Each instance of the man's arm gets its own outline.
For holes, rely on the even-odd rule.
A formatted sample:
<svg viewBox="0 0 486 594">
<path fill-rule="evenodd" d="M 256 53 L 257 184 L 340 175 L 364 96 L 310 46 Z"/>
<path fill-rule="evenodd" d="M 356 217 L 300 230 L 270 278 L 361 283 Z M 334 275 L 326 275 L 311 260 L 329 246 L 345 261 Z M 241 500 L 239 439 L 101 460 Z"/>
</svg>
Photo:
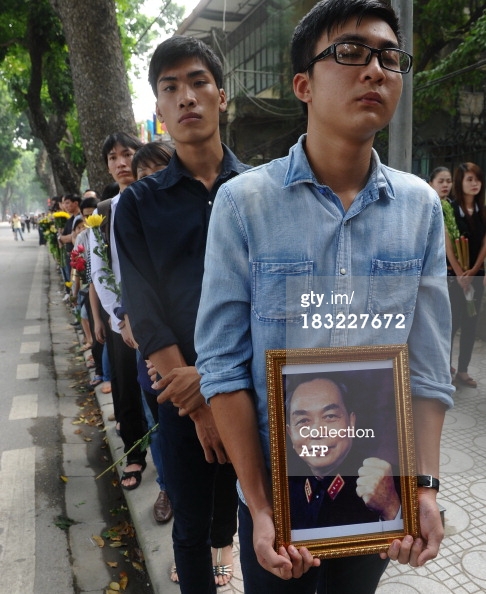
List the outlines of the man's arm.
<svg viewBox="0 0 486 594">
<path fill-rule="evenodd" d="M 409 564 L 414 567 L 421 566 L 437 556 L 444 533 L 439 511 L 436 500 L 437 492 L 432 488 L 418 487 L 419 517 L 421 537 L 415 540 L 409 535 L 401 541 L 397 540 L 393 542 L 387 553 L 382 553 L 381 558 L 389 557 L 403 564 Z M 439 453 L 440 437 L 446 408 L 440 401 L 426 398 L 415 398 L 413 402 L 413 411 L 417 469 L 418 474 L 424 474 L 439 478 Z"/>
<path fill-rule="evenodd" d="M 423 261 L 423 268 L 412 326 L 408 341 L 413 403 L 413 413 L 417 472 L 439 478 L 439 457 L 441 433 L 446 408 L 453 405 L 452 395 L 454 391 L 450 376 L 450 352 L 451 318 L 446 274 L 445 251 L 445 238 L 442 209 L 436 196 L 436 203 L 431 214 L 428 242 Z M 415 566 L 422 565 L 436 556 L 443 537 L 443 529 L 436 501 L 436 493 L 433 489 L 419 488 L 418 493 L 421 537 L 415 540 L 408 534 L 402 541 L 394 541 L 388 552 L 390 558 Z"/>
<path fill-rule="evenodd" d="M 210 403 L 212 412 L 225 449 L 235 469 L 253 520 L 253 543 L 259 563 L 267 570 L 284 579 L 299 577 L 311 567 L 321 564 L 305 548 L 281 547 L 277 553 L 274 549 L 275 533 L 269 471 L 267 467 L 261 440 L 251 372 L 251 363 L 254 353 L 251 335 L 251 290 L 248 246 L 243 223 L 237 216 L 223 185 L 216 198 L 209 227 L 202 293 L 196 328 L 197 367 L 202 376 L 202 393 Z"/>
<path fill-rule="evenodd" d="M 157 390 L 163 390 L 157 399 L 159 403 L 169 400 L 179 408 L 179 414 L 184 415 L 188 414 L 194 423 L 199 440 L 204 451 L 206 460 L 210 463 L 217 461 L 222 464 L 229 461 L 215 424 L 212 412 L 200 392 L 200 377 L 194 366 L 187 366 L 178 345 L 172 345 L 149 355 L 149 360 L 162 377 L 160 381 L 153 384 L 153 388 Z"/>
<path fill-rule="evenodd" d="M 100 344 L 104 344 L 106 339 L 106 328 L 101 316 L 101 306 L 100 301 L 95 288 L 94 284 L 91 282 L 89 285 L 89 300 L 92 313 L 93 317 L 94 329 L 96 339 Z"/>
<path fill-rule="evenodd" d="M 224 446 L 234 467 L 252 517 L 254 527 L 253 542 L 258 561 L 266 570 L 283 579 L 298 578 L 310 568 L 320 566 L 320 560 L 313 557 L 306 548 L 297 549 L 293 546 L 279 548 L 278 552 L 274 551 L 275 532 L 270 482 L 263 455 L 258 434 L 256 413 L 251 395 L 248 391 L 242 390 L 236 392 L 214 396 L 211 400 L 211 409 Z"/>
</svg>

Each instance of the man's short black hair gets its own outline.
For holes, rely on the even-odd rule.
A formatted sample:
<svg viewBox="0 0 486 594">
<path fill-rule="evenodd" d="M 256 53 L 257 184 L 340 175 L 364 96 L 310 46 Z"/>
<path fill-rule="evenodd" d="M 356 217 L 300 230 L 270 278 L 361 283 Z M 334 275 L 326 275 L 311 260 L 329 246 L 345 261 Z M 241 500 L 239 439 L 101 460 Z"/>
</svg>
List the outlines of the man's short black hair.
<svg viewBox="0 0 486 594">
<path fill-rule="evenodd" d="M 285 379 L 285 390 L 286 394 L 285 403 L 286 421 L 289 422 L 289 418 L 292 399 L 296 390 L 300 385 L 309 383 L 316 380 L 324 380 L 336 386 L 340 393 L 342 401 L 347 413 L 349 414 L 353 412 L 353 406 L 351 402 L 348 387 L 341 381 L 337 381 L 331 377 L 326 373 L 318 373 L 287 375 Z"/>
<path fill-rule="evenodd" d="M 83 211 L 83 209 L 88 208 L 96 208 L 99 201 L 97 198 L 91 197 L 87 197 L 82 200 L 80 206 L 80 210 Z"/>
<path fill-rule="evenodd" d="M 79 195 L 75 194 L 64 194 L 62 198 L 63 202 L 65 200 L 69 200 L 72 202 L 77 202 L 79 206 L 80 201 L 81 203 L 81 198 Z"/>
<path fill-rule="evenodd" d="M 110 134 L 105 140 L 102 147 L 102 154 L 106 165 L 108 165 L 108 155 L 111 150 L 118 144 L 125 148 L 130 148 L 135 151 L 139 149 L 143 144 L 138 138 L 130 134 L 123 132 L 115 132 L 117 133 Z"/>
<path fill-rule="evenodd" d="M 322 35 L 326 33 L 330 36 L 335 27 L 343 26 L 351 18 L 355 18 L 358 25 L 365 16 L 373 16 L 383 20 L 390 26 L 397 38 L 400 48 L 403 42 L 397 15 L 386 0 L 321 0 L 305 15 L 295 29 L 291 44 L 291 54 L 293 74 L 301 73 L 314 57 L 317 44 Z M 311 66 L 310 75 L 312 70 Z"/>
<path fill-rule="evenodd" d="M 174 148 L 167 142 L 154 141 L 144 144 L 133 156 L 131 166 L 133 175 L 136 180 L 137 176 L 137 170 L 140 165 L 145 166 L 150 165 L 163 166 L 167 166 L 174 152 Z"/>
<path fill-rule="evenodd" d="M 156 49 L 150 61 L 148 79 L 155 96 L 157 97 L 157 80 L 162 71 L 172 67 L 182 60 L 188 58 L 196 58 L 201 60 L 207 67 L 213 76 L 218 89 L 223 88 L 223 69 L 221 61 L 212 48 L 199 39 L 177 35 L 175 35 L 160 44 Z"/>
</svg>

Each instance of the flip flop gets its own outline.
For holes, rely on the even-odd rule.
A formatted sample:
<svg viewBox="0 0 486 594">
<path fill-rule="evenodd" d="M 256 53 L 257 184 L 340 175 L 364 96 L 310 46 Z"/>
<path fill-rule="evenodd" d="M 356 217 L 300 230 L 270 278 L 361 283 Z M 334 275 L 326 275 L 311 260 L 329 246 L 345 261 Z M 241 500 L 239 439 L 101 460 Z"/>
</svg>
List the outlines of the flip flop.
<svg viewBox="0 0 486 594">
<path fill-rule="evenodd" d="M 92 388 L 96 387 L 104 381 L 102 376 L 96 375 L 95 375 L 89 383 L 89 386 Z"/>
<path fill-rule="evenodd" d="M 458 375 L 455 376 L 455 381 L 458 383 L 467 387 L 473 388 L 477 388 L 477 382 L 472 378 L 468 376 L 467 380 Z"/>
</svg>

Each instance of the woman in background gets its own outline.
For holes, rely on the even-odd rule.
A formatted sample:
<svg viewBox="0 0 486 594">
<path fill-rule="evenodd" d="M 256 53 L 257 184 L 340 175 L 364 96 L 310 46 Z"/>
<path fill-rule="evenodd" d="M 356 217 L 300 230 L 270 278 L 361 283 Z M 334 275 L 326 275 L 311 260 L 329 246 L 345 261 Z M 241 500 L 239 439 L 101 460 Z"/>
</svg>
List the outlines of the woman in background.
<svg viewBox="0 0 486 594">
<path fill-rule="evenodd" d="M 439 196 L 440 200 L 449 200 L 452 187 L 452 176 L 450 171 L 447 167 L 439 166 L 434 169 L 431 173 L 429 177 L 429 185 L 436 191 Z"/>
<path fill-rule="evenodd" d="M 461 330 L 457 373 L 455 377 L 456 383 L 473 388 L 477 387 L 477 382 L 468 375 L 468 367 L 471 357 L 475 339 L 478 315 L 483 295 L 484 265 L 486 254 L 486 221 L 484 175 L 480 167 L 473 162 L 461 163 L 454 173 L 453 182 L 453 199 L 452 206 L 459 237 L 454 239 L 453 245 L 455 250 L 454 257 L 449 258 L 449 290 L 452 314 L 451 352 L 455 334 L 460 327 Z M 455 371 L 451 366 L 451 373 Z"/>
</svg>

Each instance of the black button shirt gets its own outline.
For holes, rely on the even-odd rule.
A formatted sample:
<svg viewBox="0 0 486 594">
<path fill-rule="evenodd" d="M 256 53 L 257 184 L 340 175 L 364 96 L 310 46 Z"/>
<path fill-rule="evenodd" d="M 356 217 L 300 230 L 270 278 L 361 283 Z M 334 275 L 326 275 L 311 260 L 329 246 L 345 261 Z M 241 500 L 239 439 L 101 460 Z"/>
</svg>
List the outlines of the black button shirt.
<svg viewBox="0 0 486 594">
<path fill-rule="evenodd" d="M 121 269 L 123 303 L 128 313 L 133 333 L 144 358 L 160 349 L 174 344 L 178 345 L 188 365 L 195 364 L 194 333 L 204 268 L 204 259 L 208 226 L 214 200 L 218 189 L 225 182 L 247 169 L 227 147 L 223 146 L 224 154 L 221 172 L 210 191 L 199 181 L 194 179 L 174 154 L 167 168 L 130 185 L 122 194 L 116 209 L 114 225 L 116 245 Z"/>
</svg>

